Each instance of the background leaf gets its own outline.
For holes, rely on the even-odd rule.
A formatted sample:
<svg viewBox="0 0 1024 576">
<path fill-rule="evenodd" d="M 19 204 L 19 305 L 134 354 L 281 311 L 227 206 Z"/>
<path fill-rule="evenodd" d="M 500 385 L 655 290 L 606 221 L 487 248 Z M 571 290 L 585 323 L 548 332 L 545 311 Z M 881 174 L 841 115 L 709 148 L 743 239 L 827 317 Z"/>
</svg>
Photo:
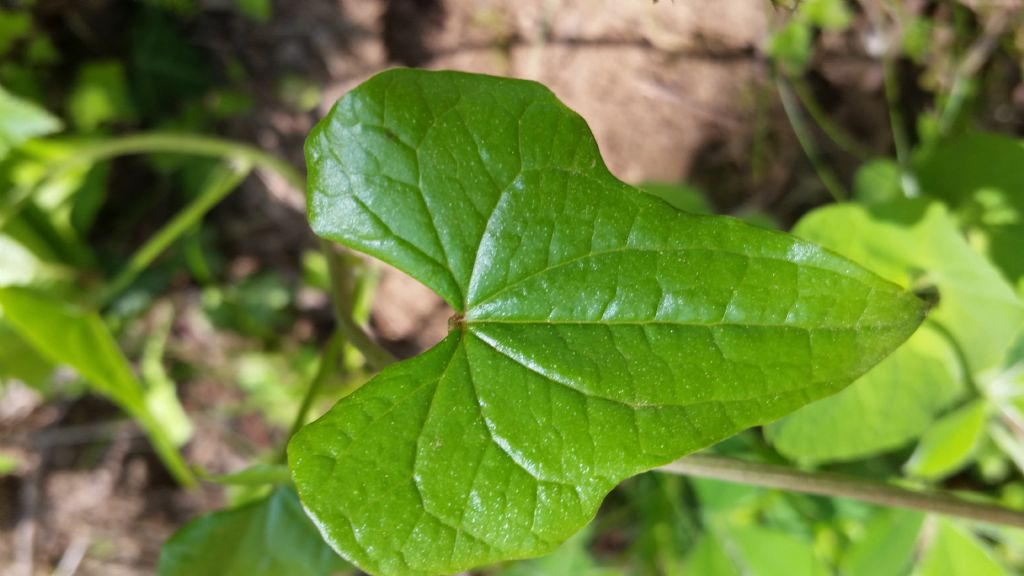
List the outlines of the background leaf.
<svg viewBox="0 0 1024 576">
<path fill-rule="evenodd" d="M 54 362 L 72 367 L 89 383 L 93 390 L 111 399 L 138 421 L 148 434 L 156 451 L 177 479 L 184 484 L 193 484 L 192 474 L 176 449 L 162 417 L 168 414 L 174 417 L 182 412 L 180 406 L 166 414 L 153 412 L 147 402 L 145 389 L 135 377 L 104 322 L 97 314 L 83 311 L 65 302 L 30 288 L 18 287 L 0 288 L 0 303 L 5 321 L 10 323 L 44 356 Z M 165 397 L 161 401 L 177 403 L 177 399 Z"/>
<path fill-rule="evenodd" d="M 161 553 L 158 570 L 159 576 L 276 576 L 284 574 L 299 576 L 327 576 L 344 569 L 346 565 L 322 540 L 302 510 L 294 490 L 288 487 L 279 487 L 265 498 L 234 509 L 215 512 L 192 521 L 177 532 L 165 545 Z"/>
<path fill-rule="evenodd" d="M 45 110 L 28 101 L 20 99 L 0 87 L 0 159 L 4 158 L 11 150 L 30 138 L 41 136 L 55 132 L 61 129 L 61 122 Z"/>
<path fill-rule="evenodd" d="M 964 575 L 979 576 L 1001 576 L 1007 574 L 993 558 L 987 547 L 968 531 L 948 520 L 936 519 L 935 532 L 915 572 L 915 576 L 960 576 Z"/>
<path fill-rule="evenodd" d="M 779 452 L 793 460 L 809 464 L 852 460 L 898 448 L 907 444 L 925 432 L 936 418 L 962 397 L 967 390 L 955 350 L 944 336 L 926 323 L 899 349 L 846 389 L 832 397 L 806 406 L 768 428 L 768 437 Z"/>
<path fill-rule="evenodd" d="M 901 201 L 868 207 L 849 204 L 825 207 L 809 214 L 796 225 L 794 233 L 820 243 L 875 270 L 888 279 L 908 287 L 932 284 L 938 287 L 939 301 L 922 330 L 906 345 L 841 394 L 802 409 L 769 429 L 777 448 L 791 458 L 811 462 L 855 459 L 898 447 L 924 432 L 933 420 L 959 398 L 964 388 L 960 356 L 974 375 L 998 365 L 1024 321 L 1024 305 L 999 273 L 966 243 L 950 213 L 937 202 Z"/>
<path fill-rule="evenodd" d="M 905 470 L 908 475 L 930 479 L 938 479 L 956 472 L 969 462 L 983 437 L 988 413 L 988 408 L 984 400 L 976 400 L 941 418 L 926 432 L 910 460 L 906 463 Z"/>
<path fill-rule="evenodd" d="M 865 528 L 863 537 L 854 543 L 841 560 L 841 573 L 845 576 L 873 576 L 885 574 L 907 574 L 914 558 L 915 549 L 924 519 L 923 514 L 894 509 L 884 511 L 872 520 Z"/>
</svg>

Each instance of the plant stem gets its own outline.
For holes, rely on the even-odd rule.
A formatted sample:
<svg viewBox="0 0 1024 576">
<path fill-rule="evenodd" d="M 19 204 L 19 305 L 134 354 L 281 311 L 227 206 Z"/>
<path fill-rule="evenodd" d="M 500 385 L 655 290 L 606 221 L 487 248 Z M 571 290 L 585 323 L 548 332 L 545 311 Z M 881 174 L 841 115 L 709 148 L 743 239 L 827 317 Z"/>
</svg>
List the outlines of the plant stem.
<svg viewBox="0 0 1024 576">
<path fill-rule="evenodd" d="M 347 268 L 342 262 L 330 243 L 325 240 L 321 240 L 321 249 L 327 261 L 332 293 L 332 300 L 338 331 L 365 356 L 368 363 L 374 368 L 379 370 L 396 361 L 396 357 L 372 340 L 360 326 L 353 319 L 348 303 L 351 302 L 349 281 Z"/>
<path fill-rule="evenodd" d="M 949 492 L 937 491 L 916 491 L 884 483 L 823 472 L 806 472 L 775 465 L 749 462 L 714 455 L 694 454 L 661 467 L 657 470 L 670 473 L 832 497 L 849 498 L 883 506 L 903 508 L 991 523 L 1024 528 L 1024 513 L 996 505 L 965 500 Z"/>
<path fill-rule="evenodd" d="M 98 307 L 104 307 L 127 287 L 165 250 L 184 233 L 194 227 L 202 217 L 240 184 L 251 171 L 252 167 L 248 160 L 242 160 L 234 165 L 212 174 L 207 185 L 200 195 L 168 222 L 133 254 L 128 263 L 101 293 L 98 302 Z"/>
<path fill-rule="evenodd" d="M 330 378 L 339 359 L 345 341 L 344 337 L 340 331 L 335 331 L 325 346 L 316 372 L 307 389 L 278 458 L 278 462 L 287 462 L 287 443 L 305 424 L 308 417 L 309 411 L 324 385 Z"/>
<path fill-rule="evenodd" d="M 1019 17 L 1022 8 L 1007 8 L 993 13 L 986 21 L 983 33 L 969 48 L 956 67 L 948 98 L 939 115 L 939 135 L 947 135 L 958 118 L 969 93 L 971 81 L 993 54 L 999 45 L 999 41 L 1006 31 Z"/>
<path fill-rule="evenodd" d="M 804 108 L 825 134 L 841 149 L 862 161 L 866 160 L 873 155 L 872 151 L 857 141 L 842 128 L 833 122 L 815 98 L 803 78 L 787 76 L 787 78 L 794 93 Z"/>
<path fill-rule="evenodd" d="M 285 161 L 273 155 L 243 143 L 207 136 L 166 133 L 147 133 L 116 138 L 87 147 L 70 159 L 59 165 L 53 173 L 58 174 L 71 168 L 83 164 L 91 164 L 118 156 L 157 153 L 165 153 L 224 158 L 237 158 L 248 162 L 254 166 L 266 169 L 276 173 L 298 190 L 305 190 L 305 179 L 300 172 Z"/>
<path fill-rule="evenodd" d="M 783 107 L 793 130 L 804 152 L 821 181 L 836 202 L 845 202 L 849 197 L 847 191 L 833 170 L 822 161 L 814 142 L 801 114 L 797 101 L 790 87 L 780 75 L 776 73 L 775 82 Z"/>
<path fill-rule="evenodd" d="M 906 131 L 903 114 L 900 108 L 901 93 L 898 76 L 896 72 L 894 59 L 891 55 L 885 54 L 882 60 L 884 80 L 884 88 L 897 160 L 905 173 L 909 168 L 909 138 Z"/>
</svg>

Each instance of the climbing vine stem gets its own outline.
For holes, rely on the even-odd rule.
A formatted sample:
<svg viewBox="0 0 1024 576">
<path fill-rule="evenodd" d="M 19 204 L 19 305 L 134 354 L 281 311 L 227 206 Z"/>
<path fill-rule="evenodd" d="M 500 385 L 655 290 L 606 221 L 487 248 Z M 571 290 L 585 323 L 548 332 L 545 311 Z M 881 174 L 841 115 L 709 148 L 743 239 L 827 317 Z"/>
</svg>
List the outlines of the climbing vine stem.
<svg viewBox="0 0 1024 576">
<path fill-rule="evenodd" d="M 855 499 L 877 505 L 902 508 L 957 517 L 989 523 L 1024 528 L 1024 513 L 997 505 L 964 499 L 952 493 L 938 490 L 920 491 L 875 481 L 822 472 L 809 472 L 778 465 L 751 462 L 715 455 L 693 454 L 659 468 L 663 472 L 832 497 Z"/>
</svg>

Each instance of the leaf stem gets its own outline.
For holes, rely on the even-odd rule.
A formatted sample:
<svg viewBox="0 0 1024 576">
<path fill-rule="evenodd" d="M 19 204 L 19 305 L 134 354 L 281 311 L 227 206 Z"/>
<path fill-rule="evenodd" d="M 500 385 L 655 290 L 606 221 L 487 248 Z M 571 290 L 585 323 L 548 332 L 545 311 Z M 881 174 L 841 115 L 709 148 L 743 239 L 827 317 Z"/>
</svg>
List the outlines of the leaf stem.
<svg viewBox="0 0 1024 576">
<path fill-rule="evenodd" d="M 1010 27 L 1019 18 L 1022 8 L 1013 7 L 994 11 L 983 25 L 983 32 L 969 48 L 955 68 L 953 81 L 945 104 L 939 112 L 939 135 L 948 135 L 960 114 L 969 94 L 971 82 L 999 46 L 999 41 Z"/>
<path fill-rule="evenodd" d="M 715 455 L 694 454 L 661 467 L 657 470 L 670 473 L 832 497 L 848 498 L 883 506 L 896 507 L 963 518 L 983 522 L 1024 528 L 1024 513 L 997 505 L 965 500 L 949 492 L 939 491 L 916 491 L 885 483 L 822 472 L 805 472 L 778 465 L 749 462 Z"/>
<path fill-rule="evenodd" d="M 791 88 L 803 107 L 826 135 L 841 149 L 862 161 L 866 160 L 873 155 L 872 151 L 858 141 L 841 127 L 832 121 L 816 99 L 804 79 L 799 77 L 786 76 Z"/>
<path fill-rule="evenodd" d="M 377 370 L 381 369 L 397 360 L 393 355 L 370 338 L 366 333 L 354 320 L 348 305 L 351 299 L 348 295 L 350 291 L 348 272 L 346 267 L 331 244 L 325 240 L 320 240 L 321 249 L 327 261 L 332 294 L 331 300 L 334 308 L 334 313 L 338 331 L 365 356 L 368 363 Z"/>
<path fill-rule="evenodd" d="M 910 151 L 909 137 L 906 130 L 905 122 L 900 103 L 902 96 L 894 58 L 887 52 L 882 59 L 884 82 L 884 90 L 888 109 L 893 140 L 897 161 L 905 173 L 909 170 Z"/>
<path fill-rule="evenodd" d="M 224 158 L 236 158 L 247 161 L 253 165 L 277 173 L 293 187 L 299 190 L 305 190 L 305 179 L 301 173 L 284 160 L 247 144 L 209 136 L 153 132 L 115 138 L 87 147 L 68 160 L 58 165 L 54 173 L 58 174 L 78 165 L 94 163 L 119 156 L 155 153 L 164 153 Z"/>
<path fill-rule="evenodd" d="M 288 433 L 285 443 L 282 445 L 278 460 L 280 462 L 286 462 L 288 441 L 304 426 L 308 417 L 309 411 L 324 385 L 330 378 L 341 354 L 345 340 L 343 334 L 339 331 L 335 331 L 324 347 L 317 370 L 308 387 Z"/>
<path fill-rule="evenodd" d="M 177 239 L 194 226 L 207 213 L 239 185 L 251 171 L 252 167 L 248 160 L 243 160 L 222 171 L 218 170 L 211 175 L 207 185 L 200 195 L 179 212 L 133 254 L 128 263 L 106 287 L 101 293 L 98 299 L 98 307 L 103 308 L 125 289 L 165 250 Z"/>
<path fill-rule="evenodd" d="M 803 118 L 796 99 L 791 88 L 779 73 L 775 73 L 775 83 L 785 112 L 800 145 L 815 171 L 823 184 L 836 202 L 844 202 L 849 198 L 849 194 L 833 170 L 821 160 L 820 155 Z"/>
</svg>

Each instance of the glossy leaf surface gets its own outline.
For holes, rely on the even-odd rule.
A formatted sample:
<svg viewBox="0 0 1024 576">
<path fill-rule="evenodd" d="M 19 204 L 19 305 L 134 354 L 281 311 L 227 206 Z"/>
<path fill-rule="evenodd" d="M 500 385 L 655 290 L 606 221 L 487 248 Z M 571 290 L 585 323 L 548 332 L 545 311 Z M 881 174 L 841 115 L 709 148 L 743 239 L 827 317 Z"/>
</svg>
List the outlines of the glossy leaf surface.
<svg viewBox="0 0 1024 576">
<path fill-rule="evenodd" d="M 448 573 L 491 562 L 546 553 L 587 523 L 608 491 L 623 479 L 780 416 L 844 387 L 908 338 L 922 319 L 923 305 L 910 294 L 854 264 L 795 237 L 753 228 L 733 219 L 686 214 L 615 179 L 605 168 L 587 124 L 538 83 L 459 73 L 395 70 L 375 76 L 344 98 L 307 140 L 310 222 L 317 233 L 395 265 L 439 293 L 459 313 L 447 338 L 419 357 L 391 366 L 294 437 L 289 448 L 290 466 L 304 504 L 329 542 L 361 568 L 374 573 Z"/>
<path fill-rule="evenodd" d="M 234 509 L 218 511 L 192 521 L 176 533 L 165 545 L 161 553 L 158 570 L 158 576 L 275 576 L 287 574 L 293 576 L 328 576 L 344 569 L 346 564 L 318 537 L 315 528 L 303 512 L 293 489 L 289 487 L 276 488 L 268 497 Z"/>
</svg>

